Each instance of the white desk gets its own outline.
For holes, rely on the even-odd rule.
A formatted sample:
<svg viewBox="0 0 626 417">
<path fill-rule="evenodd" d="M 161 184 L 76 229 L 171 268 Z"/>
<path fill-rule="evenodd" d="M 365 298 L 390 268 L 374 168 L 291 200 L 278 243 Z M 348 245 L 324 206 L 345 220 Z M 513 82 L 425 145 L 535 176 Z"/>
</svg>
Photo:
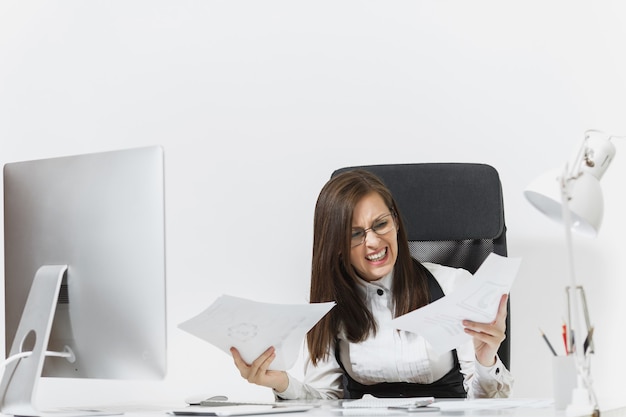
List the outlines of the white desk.
<svg viewBox="0 0 626 417">
<path fill-rule="evenodd" d="M 345 413 L 341 411 L 341 401 L 316 401 L 311 403 L 314 407 L 307 411 L 301 412 L 270 414 L 263 414 L 258 416 L 275 417 L 361 417 L 366 416 L 415 417 L 420 416 L 425 417 L 448 416 L 452 417 L 465 416 L 480 416 L 487 417 L 491 416 L 506 417 L 566 417 L 565 410 L 555 410 L 552 405 L 539 406 L 539 402 L 531 400 L 522 400 L 514 399 L 496 399 L 497 404 L 488 404 L 484 407 L 477 406 L 472 400 L 457 400 L 465 407 L 455 407 L 454 411 L 442 406 L 442 409 L 425 412 L 408 412 L 400 410 L 376 409 L 363 409 L 359 414 L 355 408 Z M 129 417 L 172 417 L 169 411 L 184 409 L 184 405 L 177 404 L 169 405 L 164 404 L 154 405 L 128 404 L 130 405 L 117 404 L 94 408 L 102 408 Z M 600 417 L 626 417 L 626 406 L 612 404 L 602 407 Z M 292 402 L 287 401 L 283 404 L 301 405 L 302 401 Z M 528 405 L 520 405 L 520 401 L 528 401 Z M 626 404 L 626 401 L 620 401 L 619 404 Z M 508 400 L 512 406 L 505 405 Z"/>
<path fill-rule="evenodd" d="M 460 406 L 462 402 L 466 407 L 456 407 L 452 410 L 442 406 L 442 410 L 436 410 L 425 412 L 408 412 L 400 410 L 374 409 L 363 409 L 359 414 L 355 408 L 345 413 L 341 411 L 340 401 L 318 401 L 313 404 L 315 408 L 302 412 L 271 414 L 264 414 L 269 417 L 344 417 L 369 416 L 414 417 L 421 416 L 425 417 L 446 416 L 488 416 L 511 417 L 564 417 L 566 414 L 564 410 L 555 410 L 552 405 L 540 405 L 538 401 L 515 399 L 510 399 L 511 406 L 506 405 L 507 399 L 497 399 L 497 404 L 478 406 L 471 400 L 459 400 Z M 158 408 L 152 407 L 144 409 L 139 406 L 123 409 L 125 417 L 171 417 L 167 412 L 181 407 L 169 407 Z M 612 405 L 602 409 L 600 417 L 617 417 L 626 416 L 626 406 L 618 406 Z M 524 402 L 528 401 L 528 405 L 519 405 L 520 401 Z M 303 403 L 297 402 L 297 406 Z"/>
</svg>

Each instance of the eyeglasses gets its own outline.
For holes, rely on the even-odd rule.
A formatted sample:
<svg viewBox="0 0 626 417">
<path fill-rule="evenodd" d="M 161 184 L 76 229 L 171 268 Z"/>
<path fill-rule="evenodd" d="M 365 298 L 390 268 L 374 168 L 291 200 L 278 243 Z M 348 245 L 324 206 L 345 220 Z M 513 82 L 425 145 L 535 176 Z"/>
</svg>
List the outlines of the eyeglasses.
<svg viewBox="0 0 626 417">
<path fill-rule="evenodd" d="M 395 227 L 395 223 L 392 216 L 391 212 L 377 219 L 371 227 L 367 229 L 359 228 L 353 228 L 351 234 L 351 247 L 355 247 L 360 245 L 364 243 L 366 236 L 368 231 L 372 231 L 379 236 L 385 235 L 389 232 Z"/>
</svg>

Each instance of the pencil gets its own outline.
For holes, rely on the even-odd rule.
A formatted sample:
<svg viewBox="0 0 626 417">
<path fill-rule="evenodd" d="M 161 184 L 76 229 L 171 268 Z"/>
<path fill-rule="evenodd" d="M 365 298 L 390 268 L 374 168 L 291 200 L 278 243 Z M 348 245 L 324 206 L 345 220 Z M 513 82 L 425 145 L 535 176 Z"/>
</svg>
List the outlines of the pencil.
<svg viewBox="0 0 626 417">
<path fill-rule="evenodd" d="M 562 334 L 564 343 L 565 351 L 566 355 L 569 355 L 570 351 L 569 350 L 569 346 L 567 332 L 567 325 L 564 323 L 562 326 Z"/>
<path fill-rule="evenodd" d="M 539 329 L 542 337 L 553 354 L 555 356 L 557 356 L 557 354 L 555 350 L 547 337 L 541 329 Z"/>
</svg>

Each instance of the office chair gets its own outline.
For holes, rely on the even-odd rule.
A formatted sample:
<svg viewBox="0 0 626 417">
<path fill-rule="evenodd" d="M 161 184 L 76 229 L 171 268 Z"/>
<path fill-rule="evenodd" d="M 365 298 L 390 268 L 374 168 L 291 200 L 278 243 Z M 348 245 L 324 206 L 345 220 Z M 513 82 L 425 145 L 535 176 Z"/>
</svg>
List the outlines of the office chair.
<svg viewBox="0 0 626 417">
<path fill-rule="evenodd" d="M 359 168 L 365 169 L 377 175 L 391 191 L 397 203 L 407 230 L 410 250 L 414 258 L 422 262 L 430 262 L 466 269 L 473 274 L 491 252 L 505 256 L 507 252 L 502 187 L 497 171 L 489 165 L 470 163 L 415 163 L 345 167 L 335 171 L 332 175 L 348 170 Z M 505 366 L 510 370 L 510 315 L 506 315 L 506 338 L 501 345 L 498 354 Z"/>
</svg>

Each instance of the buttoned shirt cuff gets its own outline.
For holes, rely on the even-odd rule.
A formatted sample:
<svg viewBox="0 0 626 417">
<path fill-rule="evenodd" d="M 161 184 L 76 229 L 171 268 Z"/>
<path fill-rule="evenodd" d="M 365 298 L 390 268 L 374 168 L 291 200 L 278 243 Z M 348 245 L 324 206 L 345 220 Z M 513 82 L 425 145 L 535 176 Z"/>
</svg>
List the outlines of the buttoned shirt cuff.
<svg viewBox="0 0 626 417">
<path fill-rule="evenodd" d="M 476 359 L 475 364 L 475 371 L 480 380 L 488 380 L 490 379 L 498 381 L 502 381 L 503 377 L 506 372 L 506 369 L 501 361 L 499 357 L 498 357 L 495 364 L 493 366 L 487 367 L 482 365 Z"/>
<path fill-rule="evenodd" d="M 288 381 L 288 386 L 286 390 L 282 392 L 280 392 L 273 390 L 274 395 L 277 400 L 284 400 L 297 399 L 299 394 L 297 384 L 298 386 L 299 381 L 295 380 L 289 373 L 287 373 Z"/>
</svg>

